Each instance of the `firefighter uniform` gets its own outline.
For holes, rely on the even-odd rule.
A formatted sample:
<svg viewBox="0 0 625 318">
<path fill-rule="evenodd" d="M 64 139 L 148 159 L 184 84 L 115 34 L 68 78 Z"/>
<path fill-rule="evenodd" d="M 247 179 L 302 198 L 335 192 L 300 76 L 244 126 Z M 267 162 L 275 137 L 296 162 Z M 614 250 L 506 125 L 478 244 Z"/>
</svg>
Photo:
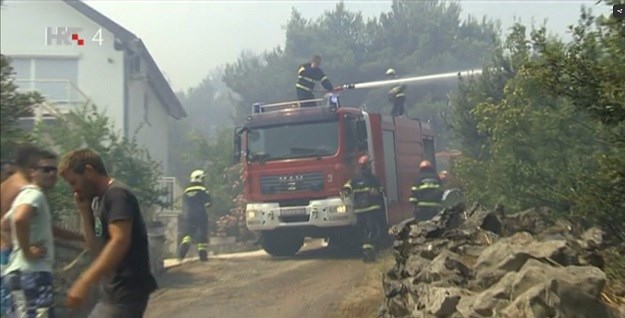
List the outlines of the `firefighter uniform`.
<svg viewBox="0 0 625 318">
<path fill-rule="evenodd" d="M 428 220 L 435 216 L 440 211 L 443 192 L 440 179 L 434 170 L 430 166 L 425 168 L 421 168 L 417 180 L 411 189 L 410 203 L 415 204 L 415 218 L 419 220 Z"/>
<path fill-rule="evenodd" d="M 392 116 L 395 117 L 403 116 L 405 112 L 405 104 L 406 98 L 405 93 L 406 85 L 400 84 L 390 88 L 388 92 L 389 100 L 393 105 L 391 113 Z"/>
<path fill-rule="evenodd" d="M 389 89 L 388 94 L 389 101 L 393 104 L 393 107 L 391 113 L 392 116 L 395 117 L 403 116 L 405 112 L 405 102 L 406 98 L 405 93 L 406 85 L 401 83 L 394 86 Z M 390 79 L 395 79 L 397 76 L 396 72 L 393 68 L 389 68 L 386 73 L 386 76 Z"/>
<path fill-rule="evenodd" d="M 360 176 L 347 181 L 343 188 L 348 193 L 352 193 L 353 197 L 354 211 L 357 217 L 358 226 L 361 236 L 362 250 L 364 261 L 375 260 L 375 248 L 374 244 L 377 237 L 372 237 L 372 233 L 369 230 L 367 216 L 377 212 L 383 212 L 383 187 L 374 175 L 369 172 L 365 172 Z"/>
<path fill-rule="evenodd" d="M 179 251 L 179 259 L 183 259 L 186 255 L 190 247 L 193 242 L 197 243 L 197 248 L 200 260 L 206 261 L 208 257 L 208 214 L 206 209 L 211 205 L 211 200 L 210 193 L 202 183 L 198 180 L 189 184 L 184 190 L 183 223 L 182 239 Z"/>
<path fill-rule="evenodd" d="M 296 85 L 296 91 L 298 100 L 309 100 L 315 98 L 313 92 L 316 83 L 318 80 L 327 91 L 332 91 L 333 87 L 327 76 L 324 73 L 319 67 L 312 68 L 311 63 L 306 63 L 299 66 L 298 71 L 298 79 Z M 302 103 L 302 107 L 313 107 L 317 104 L 313 102 Z"/>
</svg>

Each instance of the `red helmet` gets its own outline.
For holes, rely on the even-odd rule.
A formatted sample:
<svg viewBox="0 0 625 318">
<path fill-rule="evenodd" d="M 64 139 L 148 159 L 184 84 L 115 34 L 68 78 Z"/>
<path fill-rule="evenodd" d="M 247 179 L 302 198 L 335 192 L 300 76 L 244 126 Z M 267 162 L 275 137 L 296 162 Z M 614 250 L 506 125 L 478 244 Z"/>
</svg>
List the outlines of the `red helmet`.
<svg viewBox="0 0 625 318">
<path fill-rule="evenodd" d="M 419 168 L 419 169 L 432 168 L 432 166 L 431 162 L 427 160 L 424 160 L 420 163 Z"/>
<path fill-rule="evenodd" d="M 358 160 L 358 165 L 362 167 L 370 163 L 370 159 L 369 155 L 362 155 Z"/>
</svg>

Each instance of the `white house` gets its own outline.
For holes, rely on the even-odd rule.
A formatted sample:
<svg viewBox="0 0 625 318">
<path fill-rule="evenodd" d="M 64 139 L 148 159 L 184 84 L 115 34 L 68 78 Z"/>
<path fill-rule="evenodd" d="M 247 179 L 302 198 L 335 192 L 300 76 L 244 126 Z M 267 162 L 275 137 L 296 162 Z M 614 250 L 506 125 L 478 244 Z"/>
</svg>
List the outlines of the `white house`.
<svg viewBox="0 0 625 318">
<path fill-rule="evenodd" d="M 147 148 L 152 158 L 162 163 L 165 174 L 169 172 L 168 161 L 168 127 L 170 122 L 187 116 L 185 111 L 142 41 L 135 35 L 81 1 L 58 0 L 36 1 L 4 1 L 0 10 L 1 32 L 0 43 L 1 53 L 11 58 L 17 82 L 21 89 L 38 91 L 46 97 L 54 107 L 62 111 L 90 100 L 102 110 L 114 123 L 116 130 L 124 136 L 130 137 L 140 127 L 137 137 L 140 144 Z M 41 109 L 44 116 L 48 113 L 48 109 Z"/>
</svg>

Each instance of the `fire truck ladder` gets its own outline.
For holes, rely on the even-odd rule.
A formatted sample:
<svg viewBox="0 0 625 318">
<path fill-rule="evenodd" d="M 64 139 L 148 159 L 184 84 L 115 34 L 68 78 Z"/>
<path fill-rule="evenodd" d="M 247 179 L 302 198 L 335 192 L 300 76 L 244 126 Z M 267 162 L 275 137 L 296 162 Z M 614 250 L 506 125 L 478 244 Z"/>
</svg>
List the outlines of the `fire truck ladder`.
<svg viewBox="0 0 625 318">
<path fill-rule="evenodd" d="M 254 114 L 284 110 L 288 109 L 301 108 L 307 108 L 302 106 L 301 104 L 314 103 L 315 107 L 327 107 L 334 111 L 340 107 L 339 99 L 337 94 L 328 93 L 325 97 L 321 98 L 305 100 L 300 100 L 284 102 L 270 104 L 256 103 L 252 104 L 252 113 Z M 326 105 L 320 104 L 319 106 L 318 102 L 324 101 L 328 101 Z"/>
</svg>

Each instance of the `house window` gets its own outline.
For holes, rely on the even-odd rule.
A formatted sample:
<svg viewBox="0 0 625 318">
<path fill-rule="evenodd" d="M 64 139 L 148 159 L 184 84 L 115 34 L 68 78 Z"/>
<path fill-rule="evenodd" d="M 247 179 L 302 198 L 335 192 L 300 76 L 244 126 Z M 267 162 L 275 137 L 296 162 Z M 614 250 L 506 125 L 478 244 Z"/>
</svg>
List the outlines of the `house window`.
<svg viewBox="0 0 625 318">
<path fill-rule="evenodd" d="M 27 90 L 36 90 L 49 101 L 55 103 L 69 103 L 78 101 L 80 96 L 77 91 L 78 73 L 78 58 L 50 58 L 42 57 L 40 58 L 12 58 L 11 65 L 14 69 L 16 82 L 20 89 Z"/>
<path fill-rule="evenodd" d="M 35 126 L 35 118 L 33 117 L 24 117 L 19 119 L 18 124 L 21 129 L 27 131 L 31 131 Z M 48 116 L 46 116 L 41 118 L 41 124 L 48 126 L 58 127 L 64 123 L 58 119 L 59 118 Z"/>
<path fill-rule="evenodd" d="M 149 126 L 151 126 L 151 124 L 149 121 L 149 102 L 148 98 L 149 98 L 147 93 L 148 92 L 144 93 L 144 104 L 143 102 L 144 114 L 143 119 L 145 123 Z"/>
<path fill-rule="evenodd" d="M 133 55 L 129 57 L 129 70 L 130 74 L 141 74 L 141 57 L 138 55 Z"/>
</svg>

